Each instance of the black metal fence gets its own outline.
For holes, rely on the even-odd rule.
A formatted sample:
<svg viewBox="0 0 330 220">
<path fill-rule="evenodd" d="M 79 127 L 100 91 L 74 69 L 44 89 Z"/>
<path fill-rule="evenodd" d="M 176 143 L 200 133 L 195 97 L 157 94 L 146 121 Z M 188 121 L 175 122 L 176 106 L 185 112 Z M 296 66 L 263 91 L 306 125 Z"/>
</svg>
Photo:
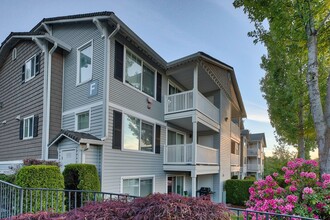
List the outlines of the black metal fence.
<svg viewBox="0 0 330 220">
<path fill-rule="evenodd" d="M 6 218 L 24 213 L 31 212 L 45 211 L 62 212 L 68 211 L 85 205 L 86 203 L 94 201 L 115 200 L 119 200 L 125 202 L 133 200 L 136 196 L 130 196 L 126 194 L 120 194 L 101 192 L 81 190 L 64 190 L 56 189 L 34 188 L 23 188 L 0 180 L 0 218 Z"/>
<path fill-rule="evenodd" d="M 281 214 L 275 213 L 262 212 L 236 208 L 229 207 L 229 210 L 233 212 L 235 216 L 231 218 L 233 219 L 232 220 L 276 220 L 314 220 L 314 218 L 302 217 L 298 216 Z"/>
</svg>

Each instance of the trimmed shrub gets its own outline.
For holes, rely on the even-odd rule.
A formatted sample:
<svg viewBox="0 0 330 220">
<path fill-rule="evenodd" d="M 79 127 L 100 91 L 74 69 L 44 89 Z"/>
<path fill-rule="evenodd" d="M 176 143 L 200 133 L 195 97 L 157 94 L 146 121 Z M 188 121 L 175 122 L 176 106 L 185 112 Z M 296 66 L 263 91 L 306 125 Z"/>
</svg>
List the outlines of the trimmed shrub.
<svg viewBox="0 0 330 220">
<path fill-rule="evenodd" d="M 246 180 L 251 180 L 255 181 L 256 179 L 257 178 L 253 175 L 249 176 L 247 176 L 243 179 Z"/>
<path fill-rule="evenodd" d="M 15 184 L 25 188 L 36 188 L 59 189 L 64 189 L 64 180 L 63 176 L 60 171 L 59 167 L 55 166 L 45 165 L 32 165 L 30 166 L 24 166 L 18 171 L 16 179 Z M 55 211 L 58 210 L 62 210 L 63 206 L 63 192 L 51 191 L 45 191 L 33 190 L 32 192 L 31 190 L 32 198 L 29 194 L 24 200 L 25 204 L 24 204 L 23 208 L 29 211 L 32 206 L 32 213 L 40 210 L 46 210 L 50 208 L 55 208 L 51 206 L 55 201 L 58 204 Z"/>
<path fill-rule="evenodd" d="M 238 175 L 234 175 L 230 178 L 233 179 L 238 179 Z"/>
<path fill-rule="evenodd" d="M 58 166 L 59 168 L 60 164 L 60 163 L 56 161 L 43 160 L 35 159 L 25 159 L 23 160 L 23 164 L 24 166 L 39 165 L 47 165 Z"/>
<path fill-rule="evenodd" d="M 0 180 L 10 183 L 12 183 L 12 185 L 15 181 L 15 174 L 5 175 L 7 174 L 0 174 Z"/>
<path fill-rule="evenodd" d="M 89 164 L 67 164 L 63 172 L 65 185 L 65 189 L 76 190 L 100 191 L 100 183 L 98 174 L 95 165 Z M 67 207 L 71 209 L 77 207 L 81 207 L 82 203 L 91 199 L 95 195 L 91 193 L 84 193 L 82 196 L 82 193 L 74 193 L 72 192 L 70 196 L 70 202 L 67 198 Z"/>
<path fill-rule="evenodd" d="M 197 219 L 220 220 L 230 220 L 231 215 L 228 209 L 222 204 L 214 203 L 201 197 L 195 198 L 185 197 L 175 194 L 154 194 L 143 198 L 139 198 L 127 203 L 119 201 L 112 201 L 110 200 L 99 203 L 91 203 L 81 208 L 59 215 L 54 215 L 52 216 L 48 213 L 43 212 L 32 216 L 26 214 L 19 217 L 12 218 L 18 220 L 27 218 L 34 219 L 113 219 L 130 219 L 134 220 L 145 219 Z"/>
<path fill-rule="evenodd" d="M 246 204 L 244 203 L 249 200 L 249 188 L 253 185 L 254 181 L 252 180 L 227 180 L 225 184 L 226 196 L 226 202 L 234 205 L 238 205 L 242 206 Z"/>
</svg>

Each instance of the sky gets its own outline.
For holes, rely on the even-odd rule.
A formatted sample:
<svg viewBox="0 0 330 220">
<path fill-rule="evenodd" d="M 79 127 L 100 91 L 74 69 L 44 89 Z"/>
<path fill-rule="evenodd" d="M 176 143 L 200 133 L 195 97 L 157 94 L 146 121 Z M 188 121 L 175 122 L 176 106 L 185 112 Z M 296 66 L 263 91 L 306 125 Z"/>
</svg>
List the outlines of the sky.
<svg viewBox="0 0 330 220">
<path fill-rule="evenodd" d="M 2 0 L 0 7 L 0 43 L 12 32 L 20 32 L 29 31 L 43 18 L 101 11 L 112 11 L 130 28 L 163 58 L 169 62 L 197 52 L 202 51 L 227 64 L 234 68 L 236 76 L 247 114 L 245 121 L 245 127 L 253 133 L 265 133 L 267 142 L 266 155 L 270 155 L 276 142 L 273 129 L 270 124 L 267 109 L 266 101 L 263 99 L 259 84 L 260 80 L 264 75 L 264 71 L 260 68 L 261 56 L 267 53 L 262 44 L 253 45 L 253 39 L 248 37 L 247 33 L 255 28 L 241 9 L 235 9 L 232 4 L 232 0 L 122 0 L 18 0 Z"/>
</svg>

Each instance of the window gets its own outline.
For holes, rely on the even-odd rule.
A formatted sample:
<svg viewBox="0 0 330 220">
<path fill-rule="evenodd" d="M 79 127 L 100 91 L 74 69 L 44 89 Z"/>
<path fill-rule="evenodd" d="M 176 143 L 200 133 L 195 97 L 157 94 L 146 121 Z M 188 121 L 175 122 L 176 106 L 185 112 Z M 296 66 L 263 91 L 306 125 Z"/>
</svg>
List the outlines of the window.
<svg viewBox="0 0 330 220">
<path fill-rule="evenodd" d="M 146 122 L 134 117 L 126 115 L 124 115 L 124 149 L 132 150 L 149 152 L 153 152 L 154 150 L 154 125 Z"/>
<path fill-rule="evenodd" d="M 168 130 L 168 138 L 167 136 L 168 140 L 167 141 L 168 145 L 175 145 L 184 144 L 184 135 L 180 133 L 175 132 L 170 130 Z"/>
<path fill-rule="evenodd" d="M 184 195 L 184 177 L 182 176 L 168 176 L 167 179 L 167 193 L 169 194 L 174 193 L 182 195 Z"/>
<path fill-rule="evenodd" d="M 143 92 L 152 97 L 155 97 L 155 81 L 156 77 L 155 70 L 154 70 L 146 65 L 146 63 L 138 57 L 128 50 L 126 49 L 125 75 L 125 81 L 126 83 Z"/>
<path fill-rule="evenodd" d="M 238 155 L 239 153 L 239 144 L 233 141 L 231 141 L 231 153 L 234 154 Z"/>
<path fill-rule="evenodd" d="M 12 51 L 12 59 L 13 61 L 16 60 L 17 56 L 17 50 L 15 47 Z"/>
<path fill-rule="evenodd" d="M 180 93 L 182 92 L 182 90 L 173 84 L 171 83 L 169 83 L 168 94 L 170 95 Z"/>
<path fill-rule="evenodd" d="M 37 72 L 37 64 L 36 60 L 37 62 L 36 56 L 33 56 L 33 57 L 29 59 L 29 60 L 25 62 L 25 72 L 24 70 L 25 77 L 25 81 L 27 81 L 35 77 L 35 76 Z"/>
<path fill-rule="evenodd" d="M 34 122 L 34 116 L 29 116 L 31 117 L 24 118 L 23 121 L 23 139 L 29 139 L 33 138 Z"/>
<path fill-rule="evenodd" d="M 81 47 L 77 49 L 78 55 L 77 53 L 78 60 L 78 64 L 77 83 L 78 85 L 86 82 L 91 80 L 92 78 L 92 56 L 93 52 L 92 41 L 89 42 Z"/>
<path fill-rule="evenodd" d="M 76 115 L 76 130 L 79 131 L 88 131 L 90 127 L 90 111 L 83 111 L 85 112 L 81 112 L 77 114 Z"/>
<path fill-rule="evenodd" d="M 133 196 L 138 196 L 143 197 L 148 196 L 148 195 L 153 193 L 153 177 L 138 177 L 136 178 L 123 178 L 122 183 L 122 192 Z"/>
</svg>

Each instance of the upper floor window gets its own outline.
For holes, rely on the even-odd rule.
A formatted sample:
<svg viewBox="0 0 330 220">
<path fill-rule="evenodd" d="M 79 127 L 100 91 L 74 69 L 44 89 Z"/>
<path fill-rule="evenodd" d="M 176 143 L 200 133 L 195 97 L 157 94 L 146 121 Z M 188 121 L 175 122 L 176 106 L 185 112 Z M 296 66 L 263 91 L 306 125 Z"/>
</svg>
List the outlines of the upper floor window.
<svg viewBox="0 0 330 220">
<path fill-rule="evenodd" d="M 180 93 L 182 92 L 182 89 L 181 89 L 177 86 L 170 82 L 168 85 L 169 85 L 168 90 L 168 94 L 170 95 Z"/>
<path fill-rule="evenodd" d="M 125 82 L 137 89 L 143 92 L 152 97 L 155 97 L 155 89 L 156 71 L 150 67 L 141 59 L 137 56 L 135 55 L 127 49 L 126 50 L 125 75 Z"/>
<path fill-rule="evenodd" d="M 77 85 L 84 83 L 92 79 L 92 64 L 93 50 L 93 46 L 92 41 L 91 41 L 77 49 L 78 65 L 77 70 L 78 68 L 77 77 Z"/>
<path fill-rule="evenodd" d="M 33 78 L 39 73 L 40 67 L 40 55 L 38 54 L 39 55 L 35 55 L 25 62 L 25 63 L 22 68 L 22 82 L 24 82 L 28 81 Z"/>
<path fill-rule="evenodd" d="M 87 111 L 81 112 L 76 114 L 76 130 L 79 131 L 86 131 L 90 130 L 90 112 L 89 110 Z"/>
<path fill-rule="evenodd" d="M 12 51 L 12 60 L 16 60 L 17 56 L 17 48 L 14 48 Z"/>
<path fill-rule="evenodd" d="M 124 149 L 149 152 L 154 152 L 154 125 L 137 118 L 131 116 L 125 115 L 124 116 L 123 128 L 124 130 Z"/>
<path fill-rule="evenodd" d="M 38 136 L 38 126 L 39 116 L 37 115 L 31 115 L 33 116 L 26 117 L 21 120 L 20 121 L 19 138 L 20 140 L 31 139 Z"/>
</svg>

